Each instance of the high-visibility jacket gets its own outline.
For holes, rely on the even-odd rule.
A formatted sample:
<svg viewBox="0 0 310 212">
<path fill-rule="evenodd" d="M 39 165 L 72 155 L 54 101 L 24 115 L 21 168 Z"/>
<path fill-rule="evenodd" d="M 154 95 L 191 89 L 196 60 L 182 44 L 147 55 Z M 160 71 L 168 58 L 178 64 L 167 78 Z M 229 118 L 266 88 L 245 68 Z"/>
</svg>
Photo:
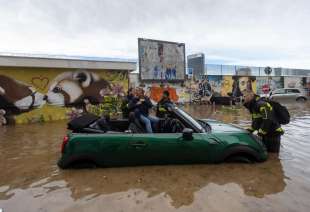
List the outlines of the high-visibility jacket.
<svg viewBox="0 0 310 212">
<path fill-rule="evenodd" d="M 162 98 L 157 104 L 156 112 L 156 116 L 160 118 L 163 118 L 167 112 L 166 108 L 167 104 L 173 104 L 169 98 Z"/>
<path fill-rule="evenodd" d="M 269 103 L 264 99 L 259 97 L 260 96 L 255 96 L 252 101 L 248 102 L 243 105 L 248 109 L 252 116 L 252 124 L 250 129 L 248 130 L 253 131 L 257 130 L 259 134 L 264 135 L 272 135 L 283 134 L 284 132 L 275 116 L 275 112 L 271 104 Z"/>
</svg>

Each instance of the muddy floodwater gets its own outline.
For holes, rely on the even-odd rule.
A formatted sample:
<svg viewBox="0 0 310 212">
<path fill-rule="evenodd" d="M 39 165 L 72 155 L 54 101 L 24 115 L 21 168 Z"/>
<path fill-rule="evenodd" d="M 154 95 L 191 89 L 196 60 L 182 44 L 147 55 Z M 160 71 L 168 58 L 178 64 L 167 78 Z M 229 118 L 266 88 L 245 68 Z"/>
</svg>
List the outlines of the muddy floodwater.
<svg viewBox="0 0 310 212">
<path fill-rule="evenodd" d="M 0 127 L 0 207 L 4 212 L 35 211 L 65 211 L 69 212 L 88 211 L 212 211 L 310 211 L 310 103 L 286 103 L 293 118 L 290 124 L 283 126 L 286 132 L 282 139 L 281 151 L 279 155 L 270 155 L 267 162 L 256 164 L 229 164 L 207 165 L 152 166 L 134 167 L 88 169 L 80 170 L 61 170 L 57 167 L 56 163 L 60 155 L 60 146 L 63 137 L 66 132 L 66 122 Z M 206 105 L 194 105 L 183 108 L 195 117 L 215 119 L 245 127 L 250 124 L 250 117 L 247 111 L 240 107 L 218 106 L 214 108 Z"/>
</svg>

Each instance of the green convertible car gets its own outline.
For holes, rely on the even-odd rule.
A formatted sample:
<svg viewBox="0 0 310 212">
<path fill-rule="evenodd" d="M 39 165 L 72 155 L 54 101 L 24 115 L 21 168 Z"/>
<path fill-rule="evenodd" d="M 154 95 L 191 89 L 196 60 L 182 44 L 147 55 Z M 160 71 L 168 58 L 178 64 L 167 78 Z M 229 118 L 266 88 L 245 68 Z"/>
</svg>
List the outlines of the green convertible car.
<svg viewBox="0 0 310 212">
<path fill-rule="evenodd" d="M 227 161 L 246 162 L 261 162 L 267 160 L 267 154 L 266 149 L 259 137 L 250 133 L 243 129 L 229 124 L 225 124 L 214 120 L 202 119 L 195 119 L 175 105 L 168 105 L 166 118 L 162 118 L 154 129 L 154 134 L 147 133 L 143 130 L 140 122 L 134 118 L 114 120 L 103 119 L 89 114 L 78 118 L 69 122 L 68 127 L 71 131 L 64 138 L 62 146 L 62 155 L 57 165 L 62 168 L 77 167 L 92 167 L 101 166 L 105 167 L 116 166 L 152 165 L 167 164 L 213 163 L 218 163 Z"/>
</svg>

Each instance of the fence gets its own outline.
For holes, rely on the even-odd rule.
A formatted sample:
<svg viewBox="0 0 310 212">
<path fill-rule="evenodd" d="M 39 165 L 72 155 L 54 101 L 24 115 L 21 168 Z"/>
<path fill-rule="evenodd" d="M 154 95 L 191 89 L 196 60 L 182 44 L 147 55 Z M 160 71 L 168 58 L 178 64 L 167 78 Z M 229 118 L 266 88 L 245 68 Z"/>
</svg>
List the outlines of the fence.
<svg viewBox="0 0 310 212">
<path fill-rule="evenodd" d="M 208 75 L 240 75 L 261 76 L 268 76 L 265 72 L 264 71 L 265 67 L 245 66 L 231 65 L 211 64 L 206 64 L 205 67 L 205 74 Z M 272 72 L 269 76 L 293 76 L 305 77 L 309 76 L 310 78 L 310 70 L 304 69 L 295 69 L 283 68 L 280 67 L 276 68 L 272 68 Z"/>
</svg>

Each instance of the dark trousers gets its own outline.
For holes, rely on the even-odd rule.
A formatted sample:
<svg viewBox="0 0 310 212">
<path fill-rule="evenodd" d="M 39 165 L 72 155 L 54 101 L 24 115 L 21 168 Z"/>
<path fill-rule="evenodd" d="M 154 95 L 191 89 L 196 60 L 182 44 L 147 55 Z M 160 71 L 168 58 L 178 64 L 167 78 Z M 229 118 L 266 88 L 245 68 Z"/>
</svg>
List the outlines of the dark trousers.
<svg viewBox="0 0 310 212">
<path fill-rule="evenodd" d="M 279 153 L 280 147 L 280 145 L 281 135 L 274 135 L 270 136 L 266 135 L 268 136 L 264 136 L 263 135 L 262 140 L 266 147 L 268 152 L 277 153 Z"/>
</svg>

